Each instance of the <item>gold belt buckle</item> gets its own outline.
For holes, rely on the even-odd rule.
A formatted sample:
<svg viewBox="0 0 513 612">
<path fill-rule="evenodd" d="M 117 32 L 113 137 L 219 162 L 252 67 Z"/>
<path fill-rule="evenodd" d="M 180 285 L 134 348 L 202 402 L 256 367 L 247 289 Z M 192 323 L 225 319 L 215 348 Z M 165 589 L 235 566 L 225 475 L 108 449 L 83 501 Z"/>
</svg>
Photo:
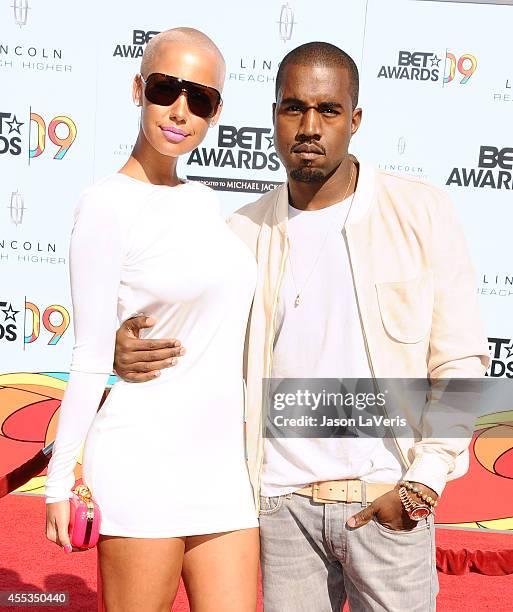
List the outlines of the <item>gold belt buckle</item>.
<svg viewBox="0 0 513 612">
<path fill-rule="evenodd" d="M 318 503 L 322 503 L 326 504 L 333 503 L 337 503 L 337 501 L 335 500 L 329 500 L 319 497 L 318 492 L 319 494 L 320 483 L 317 482 L 312 484 L 312 500 Z"/>
<path fill-rule="evenodd" d="M 318 496 L 319 488 L 319 483 L 314 483 L 310 486 L 312 486 L 312 500 L 318 503 L 322 503 Z"/>
</svg>

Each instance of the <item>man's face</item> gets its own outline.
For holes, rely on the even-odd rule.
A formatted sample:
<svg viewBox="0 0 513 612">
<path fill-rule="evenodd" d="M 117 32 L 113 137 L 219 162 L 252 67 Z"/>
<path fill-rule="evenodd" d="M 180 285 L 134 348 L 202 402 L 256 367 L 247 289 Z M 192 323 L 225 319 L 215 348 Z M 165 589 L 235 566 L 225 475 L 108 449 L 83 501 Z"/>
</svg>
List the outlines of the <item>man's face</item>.
<svg viewBox="0 0 513 612">
<path fill-rule="evenodd" d="M 361 109 L 352 110 L 348 73 L 344 68 L 316 65 L 304 66 L 291 64 L 285 68 L 276 103 L 273 107 L 276 150 L 291 179 L 303 182 L 322 182 L 334 172 L 346 156 L 351 137 L 358 129 L 361 118 Z"/>
</svg>

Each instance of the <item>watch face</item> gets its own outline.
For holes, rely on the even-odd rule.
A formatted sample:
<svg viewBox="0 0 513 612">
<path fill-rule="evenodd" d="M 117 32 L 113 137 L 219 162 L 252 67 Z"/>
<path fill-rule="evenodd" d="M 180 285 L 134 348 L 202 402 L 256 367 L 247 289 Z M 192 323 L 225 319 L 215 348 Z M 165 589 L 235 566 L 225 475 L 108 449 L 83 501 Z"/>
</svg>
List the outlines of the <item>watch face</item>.
<svg viewBox="0 0 513 612">
<path fill-rule="evenodd" d="M 431 510 L 427 507 L 425 506 L 421 506 L 416 508 L 410 513 L 410 517 L 412 520 L 419 521 L 426 518 L 431 514 Z"/>
</svg>

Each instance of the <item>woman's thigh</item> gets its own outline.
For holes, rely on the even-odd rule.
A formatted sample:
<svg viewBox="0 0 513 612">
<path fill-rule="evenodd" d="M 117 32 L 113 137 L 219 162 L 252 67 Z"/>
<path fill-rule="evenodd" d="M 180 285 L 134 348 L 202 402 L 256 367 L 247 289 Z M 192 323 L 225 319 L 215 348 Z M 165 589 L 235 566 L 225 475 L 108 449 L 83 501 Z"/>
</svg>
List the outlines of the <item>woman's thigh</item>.
<svg viewBox="0 0 513 612">
<path fill-rule="evenodd" d="M 257 603 L 258 568 L 259 562 L 259 528 L 252 528 L 223 533 L 187 537 L 183 565 L 182 573 L 192 612 L 255 612 Z"/>
<path fill-rule="evenodd" d="M 101 536 L 98 544 L 98 548 L 104 606 L 106 612 L 168 612 L 177 592 L 182 567 L 185 543 L 184 538 L 168 538 L 150 539 Z"/>
</svg>

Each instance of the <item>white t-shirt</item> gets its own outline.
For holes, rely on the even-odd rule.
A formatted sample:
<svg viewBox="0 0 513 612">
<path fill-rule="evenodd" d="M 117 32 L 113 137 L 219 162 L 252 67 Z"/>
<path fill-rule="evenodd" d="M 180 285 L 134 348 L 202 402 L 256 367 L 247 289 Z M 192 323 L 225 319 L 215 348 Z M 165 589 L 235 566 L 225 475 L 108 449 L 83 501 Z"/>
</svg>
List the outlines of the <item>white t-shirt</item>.
<svg viewBox="0 0 513 612">
<path fill-rule="evenodd" d="M 342 230 L 351 202 L 351 197 L 342 202 L 317 211 L 300 211 L 289 206 L 288 232 L 291 246 L 282 284 L 277 315 L 277 330 L 274 344 L 272 378 L 372 378 L 361 328 L 348 255 Z M 376 438 L 279 438 L 266 438 L 261 491 L 266 497 L 286 494 L 313 482 L 351 478 L 359 478 L 369 482 L 393 483 L 402 477 L 402 469 L 393 440 Z M 299 306 L 294 306 L 298 291 L 300 295 Z"/>
</svg>

